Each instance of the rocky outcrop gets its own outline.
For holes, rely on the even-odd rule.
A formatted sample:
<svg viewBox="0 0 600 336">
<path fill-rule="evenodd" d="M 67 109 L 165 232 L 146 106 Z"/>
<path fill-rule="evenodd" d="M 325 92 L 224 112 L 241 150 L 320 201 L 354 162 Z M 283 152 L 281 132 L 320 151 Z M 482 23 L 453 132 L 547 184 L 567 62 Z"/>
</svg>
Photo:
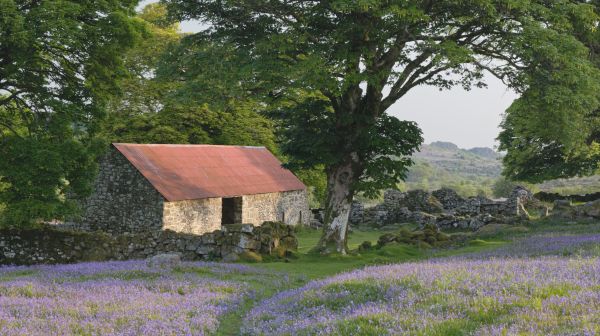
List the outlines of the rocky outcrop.
<svg viewBox="0 0 600 336">
<path fill-rule="evenodd" d="M 578 207 L 580 211 L 584 216 L 593 218 L 600 219 L 600 200 L 596 200 L 596 201 L 589 202 L 582 205 Z"/>
</svg>

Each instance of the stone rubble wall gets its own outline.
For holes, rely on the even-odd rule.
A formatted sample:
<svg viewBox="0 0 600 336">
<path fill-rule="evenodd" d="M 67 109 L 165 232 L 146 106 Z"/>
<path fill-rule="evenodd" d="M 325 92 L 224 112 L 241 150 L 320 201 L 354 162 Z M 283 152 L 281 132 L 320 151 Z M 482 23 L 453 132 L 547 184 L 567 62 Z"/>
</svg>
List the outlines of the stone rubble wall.
<svg viewBox="0 0 600 336">
<path fill-rule="evenodd" d="M 401 192 L 397 190 L 389 189 L 384 192 L 384 199 L 383 204 L 388 210 L 392 211 L 396 209 L 404 208 L 404 207 L 411 211 L 421 211 L 429 213 L 435 213 L 443 211 L 443 206 L 438 199 L 434 197 L 431 193 L 421 190 L 413 190 L 406 192 Z"/>
<path fill-rule="evenodd" d="M 163 218 L 163 229 L 178 232 L 198 235 L 214 231 L 221 228 L 221 219 L 222 215 L 221 210 L 222 202 L 222 198 L 209 198 L 205 199 L 177 201 L 164 203 Z"/>
<path fill-rule="evenodd" d="M 552 217 L 555 218 L 565 220 L 600 220 L 600 199 L 588 202 L 578 205 L 574 205 L 568 200 L 558 200 L 554 201 L 552 212 Z"/>
<path fill-rule="evenodd" d="M 503 201 L 496 201 L 482 197 L 475 197 L 463 198 L 451 189 L 445 188 L 431 192 L 420 190 L 414 190 L 407 192 L 403 192 L 396 190 L 386 190 L 384 194 L 384 201 L 372 207 L 366 207 L 358 202 L 353 202 L 349 219 L 350 223 L 354 225 L 365 225 L 381 227 L 398 223 L 413 222 L 423 225 L 434 224 L 441 228 L 454 228 L 477 229 L 482 226 L 493 222 L 513 220 L 519 218 L 528 218 L 529 215 L 525 209 L 525 204 L 534 203 L 534 198 L 528 190 L 518 187 L 508 199 Z"/>
<path fill-rule="evenodd" d="M 567 200 L 573 202 L 592 202 L 600 199 L 600 192 L 591 193 L 582 195 L 563 195 L 556 193 L 550 193 L 541 191 L 533 195 L 535 198 L 543 202 L 547 202 L 551 203 L 560 200 Z"/>
<path fill-rule="evenodd" d="M 358 201 L 353 201 L 351 205 L 351 208 L 349 216 L 349 223 L 354 224 L 359 223 L 365 219 L 365 208 L 364 204 Z M 372 218 L 372 215 L 368 216 Z"/>
<path fill-rule="evenodd" d="M 312 216 L 309 208 L 306 190 L 298 190 L 285 192 L 248 195 L 242 196 L 242 223 L 261 223 L 267 221 L 280 221 L 290 225 L 294 225 L 299 224 L 308 225 Z"/>
<path fill-rule="evenodd" d="M 280 223 L 269 222 L 257 227 L 251 224 L 239 224 L 225 225 L 223 229 L 201 235 L 181 234 L 171 230 L 113 235 L 101 232 L 90 232 L 59 230 L 48 227 L 27 230 L 7 229 L 0 230 L 0 264 L 25 265 L 47 263 L 69 263 L 74 262 L 137 259 L 147 258 L 158 254 L 173 253 L 180 254 L 184 260 L 235 260 L 242 254 L 247 252 L 283 255 L 282 251 L 296 250 L 297 243 L 293 227 Z"/>
<path fill-rule="evenodd" d="M 83 213 L 82 218 L 75 218 L 69 225 L 76 229 L 91 231 L 99 230 L 111 233 L 129 232 L 133 233 L 154 230 L 160 230 L 162 226 L 164 199 L 136 168 L 117 150 L 111 147 L 109 151 L 103 158 L 100 163 L 98 175 L 95 181 L 93 193 L 82 202 Z"/>
<path fill-rule="evenodd" d="M 442 205 L 444 209 L 453 209 L 458 208 L 464 205 L 466 201 L 466 199 L 457 194 L 453 189 L 447 188 L 442 188 L 437 190 L 436 190 L 431 193 Z"/>
</svg>

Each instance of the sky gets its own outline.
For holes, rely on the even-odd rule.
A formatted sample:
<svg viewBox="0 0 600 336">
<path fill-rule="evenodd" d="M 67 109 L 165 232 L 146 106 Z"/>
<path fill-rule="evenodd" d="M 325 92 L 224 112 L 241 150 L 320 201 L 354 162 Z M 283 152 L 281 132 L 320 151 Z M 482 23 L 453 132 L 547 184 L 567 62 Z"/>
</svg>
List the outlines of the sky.
<svg viewBox="0 0 600 336">
<path fill-rule="evenodd" d="M 489 147 L 494 148 L 497 144 L 496 138 L 500 130 L 499 126 L 504 112 L 518 95 L 511 91 L 500 81 L 490 75 L 485 77 L 488 88 L 474 88 L 470 91 L 466 91 L 459 87 L 448 90 L 441 91 L 433 87 L 422 86 L 415 88 L 388 109 L 388 113 L 402 120 L 408 120 L 415 121 L 423 131 L 425 143 L 436 141 L 450 141 L 462 148 L 483 147 Z M 181 22 L 180 27 L 183 32 L 198 32 L 201 28 L 201 23 L 192 21 Z M 157 0 L 142 0 L 138 8 L 142 7 Z"/>
<path fill-rule="evenodd" d="M 422 129 L 426 144 L 435 141 L 450 141 L 462 148 L 483 147 L 493 147 L 497 145 L 496 138 L 500 130 L 499 126 L 504 112 L 517 96 L 514 92 L 509 90 L 501 81 L 490 75 L 485 80 L 489 87 L 481 89 L 477 88 L 467 91 L 457 87 L 450 90 L 441 91 L 433 87 L 421 86 L 412 90 L 389 108 L 388 112 L 402 120 L 411 120 L 416 122 Z"/>
</svg>

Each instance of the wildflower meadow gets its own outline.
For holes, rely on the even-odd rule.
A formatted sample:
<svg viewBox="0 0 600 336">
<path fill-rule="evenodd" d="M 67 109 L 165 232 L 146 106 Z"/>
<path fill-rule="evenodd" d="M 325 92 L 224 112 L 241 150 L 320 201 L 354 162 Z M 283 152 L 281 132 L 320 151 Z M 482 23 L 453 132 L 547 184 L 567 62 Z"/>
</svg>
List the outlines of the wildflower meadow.
<svg viewBox="0 0 600 336">
<path fill-rule="evenodd" d="M 339 275 L 325 280 L 312 282 L 301 288 L 283 292 L 263 302 L 251 311 L 244 322 L 244 333 L 255 335 L 597 335 L 600 331 L 600 259 L 568 259 L 554 256 L 535 259 L 507 259 L 434 261 L 370 267 Z"/>
<path fill-rule="evenodd" d="M 219 318 L 249 293 L 248 286 L 230 281 L 219 280 L 211 275 L 224 277 L 228 274 L 247 271 L 243 265 L 189 263 L 177 270 L 148 267 L 144 261 L 124 261 L 120 262 L 104 262 L 67 265 L 0 268 L 0 335 L 200 335 L 211 334 L 216 330 Z"/>
<path fill-rule="evenodd" d="M 595 335 L 600 334 L 600 237 L 592 225 L 592 233 L 570 232 L 541 232 L 514 237 L 509 242 L 474 251 L 470 244 L 445 256 L 400 244 L 344 258 L 312 259 L 307 255 L 286 263 L 276 262 L 266 264 L 195 262 L 184 262 L 173 267 L 150 266 L 144 260 L 79 263 L 67 265 L 0 266 L 0 335 L 250 335 Z M 314 233 L 304 233 L 304 240 Z M 369 234 L 360 233 L 361 240 Z M 385 259 L 391 253 L 393 258 Z"/>
</svg>

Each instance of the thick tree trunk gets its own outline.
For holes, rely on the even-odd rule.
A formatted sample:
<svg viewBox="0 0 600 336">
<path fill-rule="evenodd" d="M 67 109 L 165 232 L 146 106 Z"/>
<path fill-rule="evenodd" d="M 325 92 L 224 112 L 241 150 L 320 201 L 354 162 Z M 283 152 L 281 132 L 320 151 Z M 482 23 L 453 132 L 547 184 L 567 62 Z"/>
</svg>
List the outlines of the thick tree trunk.
<svg viewBox="0 0 600 336">
<path fill-rule="evenodd" d="M 330 169 L 328 173 L 328 191 L 325 213 L 323 234 L 316 248 L 317 251 L 323 254 L 327 254 L 335 252 L 346 254 L 348 250 L 347 245 L 347 240 L 348 222 L 353 195 L 352 186 L 357 177 L 354 169 L 354 165 L 358 159 L 354 152 L 351 158 L 346 162 Z"/>
</svg>

